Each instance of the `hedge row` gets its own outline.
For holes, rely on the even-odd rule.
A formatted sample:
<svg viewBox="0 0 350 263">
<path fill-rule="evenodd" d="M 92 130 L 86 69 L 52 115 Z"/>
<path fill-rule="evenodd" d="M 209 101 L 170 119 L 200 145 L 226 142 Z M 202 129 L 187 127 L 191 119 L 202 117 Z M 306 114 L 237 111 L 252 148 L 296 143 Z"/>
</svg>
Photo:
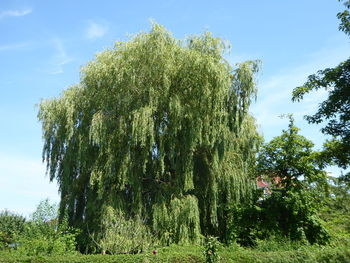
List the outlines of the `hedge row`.
<svg viewBox="0 0 350 263">
<path fill-rule="evenodd" d="M 34 257 L 22 256 L 15 253 L 4 253 L 0 254 L 0 263 L 187 263 L 200 263 L 204 262 L 201 248 L 181 249 L 176 248 L 172 251 L 171 249 L 161 250 L 155 255 L 149 254 L 127 255 L 70 255 L 58 256 Z M 291 251 L 265 252 L 260 252 L 255 250 L 241 249 L 236 250 L 224 249 L 220 251 L 221 263 L 310 263 L 350 263 L 350 248 L 328 248 L 314 248 Z"/>
<path fill-rule="evenodd" d="M 74 256 L 70 255 L 66 256 L 58 256 L 36 257 L 29 257 L 13 255 L 4 257 L 0 257 L 0 262 L 3 263 L 182 263 L 186 262 L 191 263 L 200 263 L 204 261 L 199 257 L 194 255 L 174 256 L 157 256 L 135 255 L 120 255 L 116 256 L 106 255 L 78 255 Z"/>
<path fill-rule="evenodd" d="M 313 249 L 315 248 L 290 251 L 262 252 L 254 251 L 255 250 L 247 251 L 247 250 L 232 252 L 223 252 L 221 256 L 222 258 L 222 262 L 243 263 L 350 263 L 350 248 L 329 248 L 323 248 Z"/>
</svg>

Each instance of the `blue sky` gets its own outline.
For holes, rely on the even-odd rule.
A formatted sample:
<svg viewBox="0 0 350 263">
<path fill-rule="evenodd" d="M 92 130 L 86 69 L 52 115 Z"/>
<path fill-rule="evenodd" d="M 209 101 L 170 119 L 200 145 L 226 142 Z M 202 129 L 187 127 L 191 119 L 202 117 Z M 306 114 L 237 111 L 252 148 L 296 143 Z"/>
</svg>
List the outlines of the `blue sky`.
<svg viewBox="0 0 350 263">
<path fill-rule="evenodd" d="M 182 39 L 191 34 L 198 34 L 206 30 L 210 31 L 215 35 L 231 42 L 233 50 L 226 57 L 232 64 L 250 59 L 262 59 L 262 67 L 258 77 L 259 92 L 257 101 L 250 110 L 257 119 L 260 130 L 267 140 L 280 134 L 287 124 L 287 120 L 277 117 L 285 113 L 294 113 L 302 134 L 311 139 L 320 147 L 325 138 L 319 131 L 320 127 L 307 125 L 302 116 L 314 112 L 318 103 L 325 98 L 326 92 L 318 92 L 309 96 L 301 103 L 291 103 L 291 92 L 293 88 L 304 83 L 307 76 L 321 69 L 334 66 L 348 57 L 350 53 L 348 38 L 338 30 L 338 21 L 335 14 L 344 8 L 337 0 L 281 0 L 188 1 L 179 0 L 159 1 L 41 1 L 1 0 L 0 5 L 0 203 L 0 211 L 5 208 L 28 216 L 42 199 L 49 198 L 54 202 L 59 201 L 56 183 L 49 183 L 49 179 L 45 176 L 45 166 L 41 160 L 42 141 L 40 124 L 36 117 L 38 109 L 35 105 L 43 98 L 58 96 L 68 86 L 78 82 L 80 67 L 93 58 L 95 53 L 113 45 L 115 40 L 127 40 L 129 35 L 150 30 L 150 18 L 165 26 L 176 37 Z M 329 170 L 338 173 L 335 168 Z"/>
</svg>

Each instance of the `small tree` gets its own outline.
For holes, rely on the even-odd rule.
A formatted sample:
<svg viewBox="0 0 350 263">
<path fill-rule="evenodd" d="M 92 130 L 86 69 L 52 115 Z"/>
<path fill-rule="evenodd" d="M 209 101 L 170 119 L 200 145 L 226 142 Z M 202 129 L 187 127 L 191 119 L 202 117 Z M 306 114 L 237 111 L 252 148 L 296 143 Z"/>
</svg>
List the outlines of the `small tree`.
<svg viewBox="0 0 350 263">
<path fill-rule="evenodd" d="M 33 221 L 43 223 L 47 223 L 51 222 L 53 223 L 57 220 L 58 212 L 58 206 L 55 204 L 51 204 L 48 198 L 40 202 L 35 211 L 31 216 Z"/>
<path fill-rule="evenodd" d="M 296 192 L 309 189 L 316 183 L 326 185 L 326 173 L 323 169 L 325 165 L 320 161 L 318 152 L 313 151 L 314 144 L 303 136 L 298 134 L 299 130 L 294 124 L 294 120 L 292 116 L 288 114 L 289 122 L 288 130 L 283 130 L 281 135 L 274 138 L 268 143 L 263 146 L 258 157 L 257 172 L 260 175 L 264 175 L 275 181 L 277 181 L 280 186 L 280 191 L 284 193 L 291 192 Z"/>
<path fill-rule="evenodd" d="M 314 144 L 309 140 L 298 134 L 299 129 L 295 126 L 293 117 L 290 114 L 288 130 L 284 130 L 281 136 L 276 137 L 262 147 L 258 160 L 257 171 L 259 175 L 264 175 L 278 183 L 272 190 L 272 195 L 261 202 L 262 214 L 262 219 L 268 228 L 273 231 L 289 237 L 294 240 L 300 240 L 305 238 L 311 243 L 324 243 L 328 239 L 328 235 L 317 216 L 316 212 L 318 207 L 316 200 L 317 193 L 322 187 L 327 187 L 326 173 L 323 169 L 323 165 L 319 158 L 319 153 L 313 151 Z"/>
</svg>

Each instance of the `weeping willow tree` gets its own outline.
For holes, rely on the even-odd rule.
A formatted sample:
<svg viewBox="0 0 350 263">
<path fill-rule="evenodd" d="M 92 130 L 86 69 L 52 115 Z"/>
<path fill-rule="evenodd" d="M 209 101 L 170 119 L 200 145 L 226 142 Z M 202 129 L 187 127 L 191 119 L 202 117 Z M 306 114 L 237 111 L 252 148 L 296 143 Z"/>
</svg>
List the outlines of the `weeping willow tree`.
<svg viewBox="0 0 350 263">
<path fill-rule="evenodd" d="M 254 163 L 255 153 L 260 140 L 253 118 L 248 113 L 249 106 L 256 95 L 255 74 L 258 69 L 257 61 L 244 62 L 233 67 L 223 58 L 228 47 L 221 39 L 213 37 L 210 33 L 190 37 L 184 41 L 177 40 L 161 26 L 154 24 L 150 33 L 140 33 L 126 42 L 117 42 L 114 47 L 97 54 L 95 59 L 82 68 L 80 83 L 69 88 L 59 97 L 41 101 L 38 117 L 42 124 L 44 141 L 43 154 L 51 180 L 57 180 L 61 197 L 59 214 L 68 216 L 69 223 L 98 238 L 101 221 L 108 206 L 121 212 L 128 218 L 142 218 L 144 223 L 156 234 L 163 244 L 197 242 L 204 235 L 211 234 L 223 238 L 226 228 L 226 205 L 242 201 L 249 196 L 254 185 L 254 180 L 250 175 L 250 169 Z"/>
</svg>

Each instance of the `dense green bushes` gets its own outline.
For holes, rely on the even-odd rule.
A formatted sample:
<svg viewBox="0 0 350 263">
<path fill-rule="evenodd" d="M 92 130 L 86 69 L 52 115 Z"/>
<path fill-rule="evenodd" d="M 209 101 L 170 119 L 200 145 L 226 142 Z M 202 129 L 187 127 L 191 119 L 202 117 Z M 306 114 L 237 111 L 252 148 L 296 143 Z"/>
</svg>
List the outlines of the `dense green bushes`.
<svg viewBox="0 0 350 263">
<path fill-rule="evenodd" d="M 24 228 L 25 220 L 25 218 L 19 215 L 10 212 L 6 210 L 1 212 L 0 213 L 0 249 L 3 248 L 9 247 L 10 245 L 14 245 L 16 241 L 16 237 L 23 232 Z"/>
<path fill-rule="evenodd" d="M 254 250 L 248 250 L 226 251 L 222 253 L 223 262 L 251 263 L 306 263 L 346 263 L 350 262 L 350 250 L 345 248 L 318 248 L 307 247 L 296 250 L 286 251 L 279 251 L 261 252 Z"/>
<path fill-rule="evenodd" d="M 160 249 L 158 253 L 154 255 L 150 252 L 145 254 L 127 255 L 86 255 L 42 256 L 33 257 L 20 255 L 16 253 L 0 253 L 0 263 L 152 263 L 199 263 L 206 262 L 203 253 L 204 248 L 197 246 L 171 246 L 166 248 Z M 343 247 L 335 248 L 327 247 L 323 248 L 319 247 L 308 247 L 304 246 L 296 250 L 284 251 L 271 251 L 263 252 L 258 250 L 244 249 L 239 247 L 223 248 L 219 250 L 221 260 L 218 262 L 227 263 L 231 262 L 234 263 L 298 263 L 346 263 L 350 262 L 350 249 Z"/>
<path fill-rule="evenodd" d="M 138 255 L 120 255 L 116 256 L 106 255 L 96 255 L 64 256 L 38 257 L 12 257 L 0 258 L 0 263 L 63 263 L 147 263 L 145 262 L 164 263 L 168 262 L 175 263 L 180 263 L 185 262 L 196 263 L 203 262 L 200 258 L 192 255 L 190 255 L 176 256 L 178 255 L 170 256 L 155 257 L 142 255 Z"/>
<path fill-rule="evenodd" d="M 36 256 L 59 255 L 70 253 L 73 254 L 77 253 L 76 250 L 76 238 L 78 231 L 68 226 L 68 222 L 64 219 L 59 223 L 57 219 L 57 209 L 56 205 L 50 204 L 48 200 L 43 200 L 38 206 L 36 210 L 32 215 L 30 220 L 26 221 L 24 217 L 5 211 L 0 213 L 0 249 L 7 250 L 13 249 L 16 254 L 24 256 Z"/>
<path fill-rule="evenodd" d="M 28 222 L 22 235 L 18 237 L 18 242 L 19 244 L 17 250 L 18 253 L 29 256 L 36 256 L 40 255 L 44 256 L 49 255 L 60 255 L 68 253 L 76 253 L 76 244 L 75 239 L 76 235 L 76 231 L 68 227 L 66 223 L 63 223 L 59 225 L 53 224 L 52 225 L 44 223 L 34 222 Z"/>
<path fill-rule="evenodd" d="M 271 194 L 268 198 L 252 204 L 247 204 L 237 207 L 233 207 L 230 211 L 232 217 L 230 220 L 230 227 L 228 233 L 228 240 L 237 242 L 242 245 L 252 247 L 256 246 L 258 241 L 276 237 L 280 240 L 282 239 L 288 242 L 293 242 L 301 244 L 319 244 L 326 245 L 329 241 L 330 235 L 325 227 L 325 223 L 319 218 L 315 212 L 311 210 L 312 206 L 308 198 L 308 193 L 289 192 L 284 194 L 277 191 Z"/>
</svg>

